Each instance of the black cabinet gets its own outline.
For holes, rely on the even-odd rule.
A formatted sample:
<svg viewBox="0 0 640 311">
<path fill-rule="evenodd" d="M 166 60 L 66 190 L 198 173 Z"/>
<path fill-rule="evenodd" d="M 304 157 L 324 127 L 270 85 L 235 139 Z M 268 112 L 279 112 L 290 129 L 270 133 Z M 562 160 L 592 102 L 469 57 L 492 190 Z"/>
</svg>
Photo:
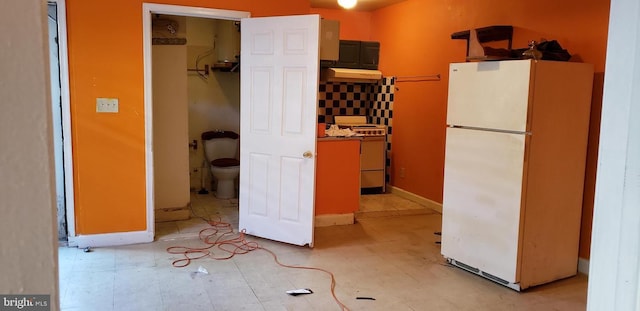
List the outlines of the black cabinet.
<svg viewBox="0 0 640 311">
<path fill-rule="evenodd" d="M 378 68 L 380 46 L 380 42 L 368 42 L 362 41 L 360 47 L 360 68 L 365 69 L 370 69 L 377 70 Z"/>
<path fill-rule="evenodd" d="M 340 40 L 339 47 L 339 58 L 337 62 L 334 67 L 343 68 L 359 68 L 360 58 L 360 51 L 361 41 Z"/>
<path fill-rule="evenodd" d="M 339 60 L 333 63 L 327 64 L 323 67 L 347 68 L 354 69 L 368 69 L 377 70 L 379 57 L 380 44 L 379 42 L 346 40 L 340 40 L 339 55 Z"/>
</svg>

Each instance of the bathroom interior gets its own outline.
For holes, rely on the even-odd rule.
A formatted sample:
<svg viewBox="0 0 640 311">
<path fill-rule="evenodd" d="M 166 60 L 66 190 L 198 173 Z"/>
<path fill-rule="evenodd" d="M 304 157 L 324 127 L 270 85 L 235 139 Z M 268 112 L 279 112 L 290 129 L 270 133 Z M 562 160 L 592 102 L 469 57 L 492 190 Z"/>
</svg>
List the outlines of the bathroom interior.
<svg viewBox="0 0 640 311">
<path fill-rule="evenodd" d="M 213 195 L 212 186 L 213 179 L 205 157 L 205 146 L 202 134 L 207 132 L 216 133 L 239 133 L 240 124 L 239 105 L 240 82 L 237 61 L 240 46 L 238 23 L 233 21 L 179 16 L 155 15 L 152 23 L 153 39 L 152 57 L 153 65 L 154 125 L 154 155 L 156 215 L 157 221 L 185 219 L 189 216 L 189 205 L 194 195 Z M 227 139 L 208 139 L 207 142 L 226 141 Z M 230 148 L 237 145 L 237 139 L 229 139 L 236 143 L 229 143 Z M 224 199 L 231 199 L 230 194 L 225 194 Z M 234 170 L 239 171 L 236 165 Z"/>
</svg>

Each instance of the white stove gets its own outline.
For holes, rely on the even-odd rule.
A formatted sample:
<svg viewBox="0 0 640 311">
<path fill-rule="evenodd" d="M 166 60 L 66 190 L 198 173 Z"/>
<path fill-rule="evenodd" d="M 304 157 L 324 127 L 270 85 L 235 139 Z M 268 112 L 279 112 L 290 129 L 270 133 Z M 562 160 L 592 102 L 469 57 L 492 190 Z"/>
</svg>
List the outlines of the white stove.
<svg viewBox="0 0 640 311">
<path fill-rule="evenodd" d="M 334 116 L 334 123 L 340 127 L 349 128 L 357 134 L 363 136 L 361 147 L 361 158 L 360 162 L 361 170 L 361 179 L 360 177 L 361 188 L 379 188 L 384 194 L 386 184 L 385 180 L 386 158 L 386 125 L 368 124 L 366 116 Z"/>
<path fill-rule="evenodd" d="M 363 136 L 386 136 L 386 125 L 371 124 L 367 123 L 367 116 L 334 116 L 334 120 L 335 124 L 342 128 L 350 128 L 354 132 Z"/>
</svg>

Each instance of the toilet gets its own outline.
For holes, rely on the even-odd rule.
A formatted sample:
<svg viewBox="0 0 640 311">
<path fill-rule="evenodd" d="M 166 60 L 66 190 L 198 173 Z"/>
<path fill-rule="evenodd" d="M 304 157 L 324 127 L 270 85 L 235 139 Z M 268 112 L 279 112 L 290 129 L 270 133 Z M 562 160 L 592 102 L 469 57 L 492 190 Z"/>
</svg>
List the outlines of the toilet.
<svg viewBox="0 0 640 311">
<path fill-rule="evenodd" d="M 240 163 L 237 158 L 238 146 L 238 141 L 239 135 L 232 131 L 209 131 L 202 133 L 201 137 L 204 147 L 206 161 L 210 164 L 210 169 L 213 176 L 217 183 L 217 189 L 215 193 L 216 198 L 227 199 L 235 198 L 235 180 L 238 176 L 240 171 Z"/>
</svg>

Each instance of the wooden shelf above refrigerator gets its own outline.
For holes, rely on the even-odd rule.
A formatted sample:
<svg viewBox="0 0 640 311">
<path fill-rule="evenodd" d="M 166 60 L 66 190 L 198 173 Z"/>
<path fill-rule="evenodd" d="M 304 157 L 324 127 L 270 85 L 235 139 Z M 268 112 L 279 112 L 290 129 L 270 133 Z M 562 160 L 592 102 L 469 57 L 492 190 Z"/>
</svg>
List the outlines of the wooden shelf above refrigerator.
<svg viewBox="0 0 640 311">
<path fill-rule="evenodd" d="M 511 58 L 513 26 L 501 25 L 499 26 L 491 26 L 456 32 L 451 35 L 451 39 L 463 39 L 467 40 L 467 52 L 466 59 L 467 61 L 480 60 L 494 60 L 507 59 Z M 507 41 L 507 49 L 499 49 L 483 46 L 482 43 L 497 41 Z"/>
</svg>

